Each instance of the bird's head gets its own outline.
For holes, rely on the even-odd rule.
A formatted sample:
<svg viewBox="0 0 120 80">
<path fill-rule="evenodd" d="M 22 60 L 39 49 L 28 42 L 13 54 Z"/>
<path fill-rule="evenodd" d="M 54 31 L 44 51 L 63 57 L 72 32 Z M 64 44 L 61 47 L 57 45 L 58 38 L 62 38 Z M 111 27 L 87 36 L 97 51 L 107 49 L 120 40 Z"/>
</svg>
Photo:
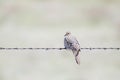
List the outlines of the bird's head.
<svg viewBox="0 0 120 80">
<path fill-rule="evenodd" d="M 70 32 L 66 32 L 66 34 L 64 36 L 70 35 L 72 33 Z"/>
</svg>

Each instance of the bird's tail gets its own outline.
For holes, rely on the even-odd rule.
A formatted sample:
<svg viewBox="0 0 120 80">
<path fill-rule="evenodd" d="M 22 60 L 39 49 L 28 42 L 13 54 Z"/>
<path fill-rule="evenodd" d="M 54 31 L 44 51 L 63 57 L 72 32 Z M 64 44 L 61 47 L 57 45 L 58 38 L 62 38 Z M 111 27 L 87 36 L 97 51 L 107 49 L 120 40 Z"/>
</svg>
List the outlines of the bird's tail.
<svg viewBox="0 0 120 80">
<path fill-rule="evenodd" d="M 78 57 L 79 56 L 75 56 L 76 63 L 80 65 L 80 61 Z"/>
<path fill-rule="evenodd" d="M 80 51 L 80 48 L 77 52 L 78 53 L 74 56 L 78 56 Z"/>
<path fill-rule="evenodd" d="M 76 51 L 74 50 L 72 50 L 75 57 L 75 60 L 77 64 L 80 64 L 79 55 L 78 57 L 80 50 L 80 49 Z"/>
<path fill-rule="evenodd" d="M 80 64 L 80 61 L 78 56 L 80 51 L 80 48 L 77 52 L 76 56 L 75 54 L 75 59 L 77 64 Z"/>
</svg>

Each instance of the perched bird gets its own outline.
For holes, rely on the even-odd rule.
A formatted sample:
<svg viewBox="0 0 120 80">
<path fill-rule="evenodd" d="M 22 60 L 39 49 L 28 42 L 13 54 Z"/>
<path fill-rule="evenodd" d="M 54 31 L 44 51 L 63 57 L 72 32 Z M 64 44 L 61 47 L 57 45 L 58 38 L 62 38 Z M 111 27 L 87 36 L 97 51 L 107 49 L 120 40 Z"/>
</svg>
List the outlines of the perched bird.
<svg viewBox="0 0 120 80">
<path fill-rule="evenodd" d="M 66 34 L 64 36 L 64 43 L 65 49 L 69 49 L 72 50 L 73 54 L 74 54 L 76 63 L 79 64 L 80 64 L 79 57 L 78 56 L 80 51 L 80 47 L 79 43 L 76 38 L 77 37 L 72 36 L 70 32 L 66 32 Z"/>
</svg>

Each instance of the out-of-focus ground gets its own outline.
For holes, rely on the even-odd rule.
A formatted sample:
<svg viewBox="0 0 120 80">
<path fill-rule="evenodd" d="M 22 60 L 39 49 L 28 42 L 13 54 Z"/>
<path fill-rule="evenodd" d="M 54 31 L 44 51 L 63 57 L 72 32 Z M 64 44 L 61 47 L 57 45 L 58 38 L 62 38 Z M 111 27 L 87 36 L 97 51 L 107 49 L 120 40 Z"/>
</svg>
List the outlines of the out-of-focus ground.
<svg viewBox="0 0 120 80">
<path fill-rule="evenodd" d="M 64 35 L 66 31 L 71 31 L 72 34 L 75 35 L 80 43 L 81 47 L 120 47 L 120 0 L 11 0 L 13 1 L 7 0 L 0 0 L 0 47 L 46 47 L 51 48 L 55 47 L 56 48 L 63 47 L 63 41 Z M 53 50 L 46 51 L 44 50 L 1 50 L 0 53 L 0 80 L 120 80 L 120 51 L 114 50 L 93 50 L 91 51 L 87 50 L 83 50 L 80 54 L 80 60 L 81 64 L 79 65 L 76 64 L 74 58 L 71 51 L 61 50 L 63 51 Z"/>
</svg>

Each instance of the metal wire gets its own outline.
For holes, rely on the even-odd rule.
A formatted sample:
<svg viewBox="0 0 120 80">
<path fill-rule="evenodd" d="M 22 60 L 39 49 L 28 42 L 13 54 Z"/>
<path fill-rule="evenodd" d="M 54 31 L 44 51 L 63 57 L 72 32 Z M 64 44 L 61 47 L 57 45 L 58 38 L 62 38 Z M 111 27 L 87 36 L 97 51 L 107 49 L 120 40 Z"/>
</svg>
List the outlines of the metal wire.
<svg viewBox="0 0 120 80">
<path fill-rule="evenodd" d="M 67 48 L 6 48 L 0 47 L 0 50 L 65 50 Z M 83 50 L 120 50 L 120 48 L 111 48 L 113 47 L 107 48 L 93 48 L 89 47 L 91 48 L 80 48 Z"/>
</svg>

